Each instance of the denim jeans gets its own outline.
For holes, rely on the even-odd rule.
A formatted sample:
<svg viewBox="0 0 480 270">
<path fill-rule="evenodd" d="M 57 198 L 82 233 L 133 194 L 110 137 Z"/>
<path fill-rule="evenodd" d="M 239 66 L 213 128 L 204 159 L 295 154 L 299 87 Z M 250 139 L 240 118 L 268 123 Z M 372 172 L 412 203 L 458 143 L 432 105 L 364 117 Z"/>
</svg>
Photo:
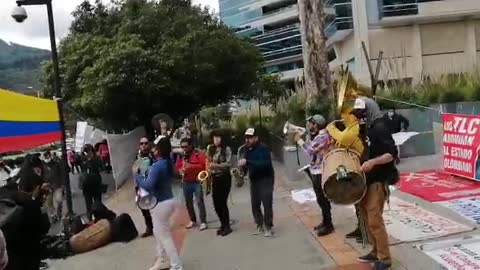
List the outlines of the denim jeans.
<svg viewBox="0 0 480 270">
<path fill-rule="evenodd" d="M 203 189 L 200 183 L 183 183 L 183 189 L 186 205 L 190 218 L 192 222 L 196 223 L 197 221 L 196 215 L 193 203 L 194 197 L 197 204 L 197 206 L 200 212 L 200 223 L 206 223 L 206 212 L 203 193 Z"/>
</svg>

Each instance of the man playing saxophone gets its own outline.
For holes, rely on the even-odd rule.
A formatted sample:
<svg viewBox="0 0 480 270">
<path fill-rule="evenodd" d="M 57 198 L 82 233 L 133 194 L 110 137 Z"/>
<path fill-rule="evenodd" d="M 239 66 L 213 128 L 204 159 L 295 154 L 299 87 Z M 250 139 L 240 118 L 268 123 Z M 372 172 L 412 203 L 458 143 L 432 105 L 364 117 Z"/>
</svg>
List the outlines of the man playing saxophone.
<svg viewBox="0 0 480 270">
<path fill-rule="evenodd" d="M 195 197 L 200 214 L 200 230 L 207 230 L 206 216 L 206 212 L 204 200 L 203 189 L 201 184 L 198 179 L 198 174 L 206 169 L 206 158 L 204 153 L 194 148 L 193 142 L 191 138 L 183 138 L 181 141 L 181 145 L 183 157 L 177 160 L 176 167 L 182 177 L 183 190 L 187 209 L 190 217 L 191 221 L 187 226 L 187 230 L 197 225 L 197 220 L 193 202 Z"/>
<path fill-rule="evenodd" d="M 318 236 L 326 236 L 334 231 L 331 214 L 331 205 L 324 193 L 322 186 L 322 168 L 323 158 L 328 152 L 330 148 L 330 136 L 325 128 L 327 123 L 324 117 L 318 114 L 307 118 L 307 126 L 311 137 L 311 141 L 307 143 L 301 139 L 301 133 L 296 133 L 295 140 L 311 158 L 311 165 L 307 173 L 311 179 L 314 191 L 316 195 L 317 202 L 322 212 L 323 219 L 321 224 L 317 225 L 314 229 L 317 233 Z"/>
</svg>

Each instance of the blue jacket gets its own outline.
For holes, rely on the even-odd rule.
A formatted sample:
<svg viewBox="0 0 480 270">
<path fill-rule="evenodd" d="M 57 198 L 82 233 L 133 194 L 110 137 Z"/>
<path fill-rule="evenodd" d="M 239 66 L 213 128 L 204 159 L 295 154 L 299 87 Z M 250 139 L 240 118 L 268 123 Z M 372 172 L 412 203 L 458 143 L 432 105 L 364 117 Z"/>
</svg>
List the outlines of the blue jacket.
<svg viewBox="0 0 480 270">
<path fill-rule="evenodd" d="M 173 180 L 173 166 L 171 160 L 161 159 L 154 162 L 153 164 L 148 170 L 145 175 L 138 175 L 136 178 L 137 185 L 141 188 L 152 194 L 156 197 L 158 202 L 161 202 L 173 198 L 172 182 Z"/>
<path fill-rule="evenodd" d="M 253 181 L 258 180 L 264 178 L 274 178 L 274 171 L 272 163 L 270 151 L 264 144 L 258 144 L 251 149 L 247 149 L 245 154 L 245 158 L 247 161 L 247 166 L 250 180 Z"/>
</svg>

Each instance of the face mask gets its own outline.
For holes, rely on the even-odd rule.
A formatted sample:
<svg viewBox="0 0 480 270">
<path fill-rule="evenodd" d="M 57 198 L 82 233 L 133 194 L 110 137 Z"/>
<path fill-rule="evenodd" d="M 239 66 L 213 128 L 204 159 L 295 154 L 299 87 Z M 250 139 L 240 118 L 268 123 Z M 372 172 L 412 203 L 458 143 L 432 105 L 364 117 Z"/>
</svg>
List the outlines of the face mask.
<svg viewBox="0 0 480 270">
<path fill-rule="evenodd" d="M 394 112 L 388 112 L 388 116 L 391 118 L 392 116 L 393 118 Z"/>
<path fill-rule="evenodd" d="M 44 161 L 46 163 L 48 163 L 52 160 L 49 158 L 45 158 Z"/>
</svg>

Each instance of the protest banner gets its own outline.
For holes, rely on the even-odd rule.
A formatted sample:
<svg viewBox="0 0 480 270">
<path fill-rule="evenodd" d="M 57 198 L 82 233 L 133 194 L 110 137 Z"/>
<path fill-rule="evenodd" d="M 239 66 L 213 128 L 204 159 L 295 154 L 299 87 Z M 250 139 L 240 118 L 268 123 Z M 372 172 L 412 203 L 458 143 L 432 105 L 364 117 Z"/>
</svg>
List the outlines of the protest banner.
<svg viewBox="0 0 480 270">
<path fill-rule="evenodd" d="M 390 208 L 385 209 L 384 214 L 384 221 L 389 234 L 396 239 L 402 242 L 410 242 L 446 236 L 462 232 L 471 231 L 473 227 L 464 225 L 450 219 L 438 215 L 411 203 L 402 200 L 396 197 L 391 197 L 390 202 Z"/>
<path fill-rule="evenodd" d="M 442 205 L 448 208 L 470 220 L 478 224 L 480 224 L 480 198 L 476 197 L 471 197 L 473 198 L 467 198 L 456 200 L 448 201 L 440 203 Z"/>
<path fill-rule="evenodd" d="M 480 269 L 480 238 L 476 237 L 472 237 L 472 238 L 437 241 L 421 245 L 417 247 L 441 265 L 443 269 L 461 270 L 468 269 Z"/>
<path fill-rule="evenodd" d="M 408 193 L 421 198 L 430 202 L 436 202 L 457 199 L 480 195 L 480 182 L 475 181 L 433 170 L 429 170 L 427 171 L 407 173 L 401 174 L 400 181 L 395 185 L 403 192 Z"/>
<path fill-rule="evenodd" d="M 463 115 L 453 114 L 443 114 L 443 123 L 444 129 L 443 142 L 444 164 L 444 170 L 448 173 L 476 180 L 480 180 L 480 172 L 477 173 L 478 162 L 480 141 L 480 116 Z"/>
</svg>

